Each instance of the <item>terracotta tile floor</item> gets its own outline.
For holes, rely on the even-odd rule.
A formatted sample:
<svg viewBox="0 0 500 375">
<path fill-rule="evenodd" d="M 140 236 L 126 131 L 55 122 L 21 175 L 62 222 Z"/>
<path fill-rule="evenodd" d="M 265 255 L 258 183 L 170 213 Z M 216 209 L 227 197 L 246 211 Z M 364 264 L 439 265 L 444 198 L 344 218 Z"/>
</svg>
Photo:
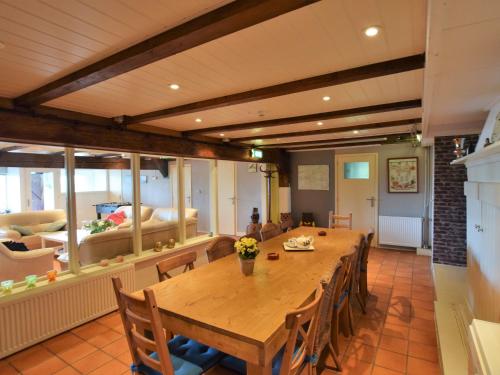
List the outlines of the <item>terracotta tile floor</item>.
<svg viewBox="0 0 500 375">
<path fill-rule="evenodd" d="M 342 374 L 369 375 L 387 375 L 392 374 L 427 375 L 440 374 L 435 331 L 433 308 L 434 291 L 430 268 L 430 257 L 419 257 L 412 253 L 378 249 L 372 249 L 370 254 L 368 282 L 371 293 L 366 316 L 355 308 L 356 335 L 347 339 L 342 338 L 341 343 L 343 370 Z M 117 313 L 112 313 L 27 349 L 0 361 L 0 375 L 20 374 L 61 375 L 82 374 L 104 374 L 108 375 L 123 374 L 130 374 L 129 367 L 131 360 L 120 319 Z M 210 374 L 226 374 L 229 372 L 216 368 Z M 322 375 L 333 375 L 335 371 L 325 370 Z"/>
</svg>

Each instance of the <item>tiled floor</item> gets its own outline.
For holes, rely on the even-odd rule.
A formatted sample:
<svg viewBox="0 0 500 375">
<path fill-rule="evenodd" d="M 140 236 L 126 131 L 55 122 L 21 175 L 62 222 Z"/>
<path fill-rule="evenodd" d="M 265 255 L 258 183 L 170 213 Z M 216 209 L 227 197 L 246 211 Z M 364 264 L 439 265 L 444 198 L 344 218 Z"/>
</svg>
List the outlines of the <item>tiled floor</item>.
<svg viewBox="0 0 500 375">
<path fill-rule="evenodd" d="M 440 374 L 434 325 L 433 300 L 434 292 L 428 257 L 418 257 L 412 253 L 376 249 L 372 249 L 369 261 L 369 285 L 371 292 L 367 315 L 363 315 L 355 309 L 356 325 L 356 336 L 342 340 L 343 374 L 368 375 L 389 375 L 393 374 L 424 375 Z M 63 375 L 80 374 L 130 374 L 129 366 L 131 360 L 120 319 L 116 313 L 112 313 L 0 361 L 0 375 L 20 374 L 38 374 L 42 375 L 55 374 Z M 332 375 L 337 372 L 326 370 L 322 375 Z M 216 368 L 211 375 L 220 372 Z"/>
</svg>

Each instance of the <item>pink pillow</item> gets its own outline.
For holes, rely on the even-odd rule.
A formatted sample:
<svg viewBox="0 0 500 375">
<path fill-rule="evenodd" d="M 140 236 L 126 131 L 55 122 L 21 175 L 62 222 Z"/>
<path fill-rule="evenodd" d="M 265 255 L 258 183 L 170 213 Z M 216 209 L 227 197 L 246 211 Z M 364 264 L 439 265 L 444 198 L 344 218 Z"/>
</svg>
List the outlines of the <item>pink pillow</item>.
<svg viewBox="0 0 500 375">
<path fill-rule="evenodd" d="M 122 211 L 118 212 L 116 212 L 108 216 L 107 219 L 113 222 L 117 225 L 119 225 L 125 221 L 126 217 L 124 212 Z"/>
</svg>

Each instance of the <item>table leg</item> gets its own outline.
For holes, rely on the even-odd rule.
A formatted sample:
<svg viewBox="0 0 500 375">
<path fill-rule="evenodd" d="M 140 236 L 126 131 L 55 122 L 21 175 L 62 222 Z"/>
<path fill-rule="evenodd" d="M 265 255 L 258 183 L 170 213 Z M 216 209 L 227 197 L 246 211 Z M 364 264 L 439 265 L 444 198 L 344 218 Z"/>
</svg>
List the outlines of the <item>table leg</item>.
<svg viewBox="0 0 500 375">
<path fill-rule="evenodd" d="M 46 243 L 45 238 L 41 237 L 41 248 L 46 248 Z"/>
<path fill-rule="evenodd" d="M 258 365 L 247 362 L 247 375 L 271 375 L 272 373 L 272 365 L 273 364 L 269 363 L 265 365 Z"/>
</svg>

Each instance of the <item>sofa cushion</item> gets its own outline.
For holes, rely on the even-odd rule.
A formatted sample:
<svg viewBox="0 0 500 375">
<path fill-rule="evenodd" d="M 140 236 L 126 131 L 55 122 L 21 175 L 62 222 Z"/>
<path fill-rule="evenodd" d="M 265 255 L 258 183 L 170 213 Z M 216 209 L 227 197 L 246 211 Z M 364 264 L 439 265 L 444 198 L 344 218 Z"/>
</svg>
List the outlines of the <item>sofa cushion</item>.
<svg viewBox="0 0 500 375">
<path fill-rule="evenodd" d="M 141 221 L 144 221 L 149 220 L 153 212 L 153 208 L 146 206 L 141 206 Z M 130 206 L 122 206 L 118 208 L 115 212 L 116 213 L 120 212 L 124 212 L 127 219 L 131 219 L 133 215 L 132 211 L 132 206 L 128 205 Z"/>
<path fill-rule="evenodd" d="M 20 242 L 9 241 L 5 241 L 3 242 L 2 242 L 4 246 L 13 251 L 29 251 L 29 250 L 24 243 Z"/>
<path fill-rule="evenodd" d="M 31 227 L 27 226 L 23 226 L 14 224 L 10 226 L 10 229 L 14 230 L 18 232 L 22 235 L 25 236 L 29 235 L 33 235 L 33 231 L 32 231 Z"/>
<path fill-rule="evenodd" d="M 59 220 L 51 223 L 45 224 L 44 223 L 45 228 L 44 232 L 54 232 L 58 231 L 62 229 L 67 225 L 66 220 Z"/>
<path fill-rule="evenodd" d="M 107 220 L 109 220 L 113 222 L 117 225 L 118 225 L 122 224 L 125 220 L 126 219 L 126 215 L 125 212 L 121 211 L 120 211 L 113 213 L 107 217 Z"/>
</svg>

